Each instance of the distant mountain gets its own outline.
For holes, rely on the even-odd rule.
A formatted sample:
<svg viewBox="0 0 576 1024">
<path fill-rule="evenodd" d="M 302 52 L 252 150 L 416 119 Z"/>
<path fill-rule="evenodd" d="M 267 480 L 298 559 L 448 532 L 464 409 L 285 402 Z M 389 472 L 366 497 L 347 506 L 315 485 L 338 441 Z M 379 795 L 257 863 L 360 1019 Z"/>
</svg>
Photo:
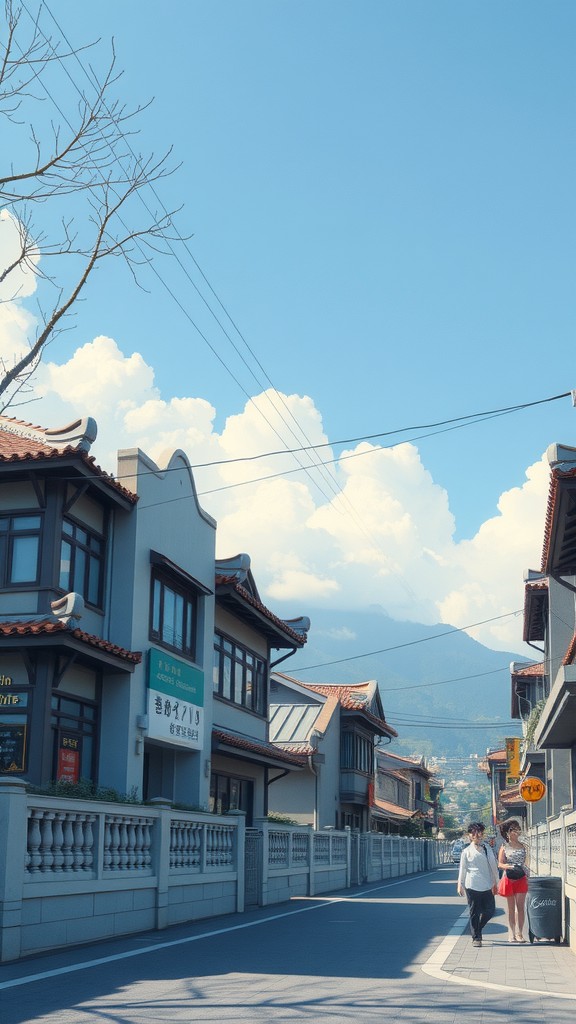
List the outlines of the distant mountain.
<svg viewBox="0 0 576 1024">
<path fill-rule="evenodd" d="M 492 651 L 462 632 L 450 632 L 453 627 L 442 623 L 434 626 L 395 621 L 378 609 L 339 611 L 317 609 L 310 613 L 311 627 L 305 649 L 278 668 L 306 682 L 352 683 L 374 678 L 378 681 L 386 718 L 400 734 L 390 748 L 403 755 L 419 754 L 457 758 L 484 754 L 487 748 L 503 745 L 504 737 L 520 735 L 519 722 L 510 718 L 510 662 L 524 660 L 518 654 Z M 496 726 L 480 728 L 482 721 L 497 722 Z"/>
</svg>

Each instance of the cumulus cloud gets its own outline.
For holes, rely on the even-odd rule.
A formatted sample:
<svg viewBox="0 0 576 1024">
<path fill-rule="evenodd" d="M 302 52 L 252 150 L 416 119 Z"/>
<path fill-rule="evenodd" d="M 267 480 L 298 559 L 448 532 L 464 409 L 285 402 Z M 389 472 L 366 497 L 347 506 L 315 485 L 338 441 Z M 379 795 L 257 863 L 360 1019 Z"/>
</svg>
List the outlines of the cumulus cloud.
<svg viewBox="0 0 576 1024">
<path fill-rule="evenodd" d="M 522 651 L 520 621 L 508 615 L 522 604 L 522 575 L 540 549 L 549 471 L 545 459 L 527 469 L 525 484 L 501 494 L 497 515 L 484 523 L 473 538 L 457 542 L 448 493 L 433 480 L 414 444 L 405 443 L 386 450 L 364 442 L 338 454 L 325 446 L 307 454 L 258 456 L 290 448 L 327 445 L 320 414 L 311 397 L 264 392 L 227 419 L 221 432 L 214 430 L 215 409 L 202 398 L 184 395 L 164 400 L 154 382 L 154 371 L 137 352 L 127 357 L 111 338 L 100 337 L 78 349 L 69 362 L 43 366 L 39 386 L 43 424 L 56 425 L 80 414 L 96 416 L 100 434 L 92 451 L 103 467 L 114 472 L 116 448 L 138 446 L 163 466 L 168 452 L 181 447 L 193 463 L 201 504 L 218 522 L 217 545 L 220 558 L 248 551 L 262 599 L 312 614 L 314 606 L 359 609 L 377 604 L 393 618 L 463 627 L 485 619 L 496 619 L 469 631 L 481 642 L 494 649 Z"/>
<path fill-rule="evenodd" d="M 20 239 L 17 223 L 7 210 L 3 209 L 0 213 L 0 358 L 6 366 L 12 366 L 28 347 L 36 326 L 36 320 L 22 304 L 22 300 L 31 296 L 36 289 L 36 277 L 32 269 L 19 263 Z"/>
</svg>

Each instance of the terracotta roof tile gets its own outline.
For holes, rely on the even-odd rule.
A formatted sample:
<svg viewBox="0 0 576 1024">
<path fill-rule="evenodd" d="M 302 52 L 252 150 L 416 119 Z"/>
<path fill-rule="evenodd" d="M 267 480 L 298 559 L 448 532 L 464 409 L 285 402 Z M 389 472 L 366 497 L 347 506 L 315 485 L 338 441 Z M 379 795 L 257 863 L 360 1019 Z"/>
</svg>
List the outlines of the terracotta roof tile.
<svg viewBox="0 0 576 1024">
<path fill-rule="evenodd" d="M 417 812 L 400 806 L 392 802 L 380 799 L 375 797 L 372 807 L 381 810 L 394 818 L 403 819 L 411 819 Z"/>
<path fill-rule="evenodd" d="M 565 666 L 573 664 L 576 653 L 576 632 L 575 632 L 570 643 L 568 647 L 562 663 Z"/>
<path fill-rule="evenodd" d="M 545 667 L 544 663 L 532 663 L 517 669 L 511 674 L 515 677 L 517 676 L 528 677 L 526 676 L 535 677 L 540 677 L 545 675 Z"/>
<path fill-rule="evenodd" d="M 499 750 L 489 752 L 484 759 L 489 762 L 506 762 L 506 751 L 504 748 Z"/>
<path fill-rule="evenodd" d="M 227 732 L 214 726 L 212 730 L 212 736 L 219 741 L 240 749 L 281 760 L 294 765 L 302 766 L 304 762 L 303 756 L 295 753 L 288 753 L 275 744 L 269 743 Z"/>
<path fill-rule="evenodd" d="M 117 656 L 135 664 L 141 663 L 142 657 L 142 652 L 133 652 L 94 635 L 85 632 L 76 627 L 70 627 L 63 622 L 56 620 L 45 619 L 39 620 L 0 622 L 0 636 L 10 637 L 15 636 L 46 636 L 58 634 L 65 634 L 73 637 L 89 646 Z"/>
<path fill-rule="evenodd" d="M 316 684 L 299 682 L 302 686 L 313 691 L 329 697 L 336 695 L 343 710 L 359 711 L 372 723 L 383 730 L 382 735 L 398 736 L 396 730 L 386 722 L 384 718 L 375 715 L 367 708 L 367 699 L 371 693 L 371 685 L 367 683 L 343 685 L 331 684 Z"/>
<path fill-rule="evenodd" d="M 138 496 L 124 487 L 111 475 L 102 470 L 88 452 L 76 446 L 56 447 L 49 444 L 48 440 L 44 441 L 17 432 L 18 427 L 27 428 L 46 433 L 43 428 L 21 421 L 4 417 L 0 425 L 0 462 L 7 463 L 53 461 L 68 459 L 72 455 L 78 457 L 88 469 L 133 503 L 138 502 Z"/>
<path fill-rule="evenodd" d="M 561 480 L 576 478 L 576 467 L 567 471 L 562 471 L 556 468 L 552 469 L 551 473 L 549 490 L 545 521 L 544 537 L 541 562 L 541 571 L 545 573 L 547 565 L 552 535 L 552 529 L 556 507 L 559 496 L 559 488 Z"/>
<path fill-rule="evenodd" d="M 292 743 L 284 741 L 280 741 L 274 744 L 274 746 L 291 754 L 309 757 L 315 753 L 315 749 L 309 743 L 303 742 L 294 742 Z"/>
<path fill-rule="evenodd" d="M 293 638 L 300 648 L 306 643 L 307 639 L 306 635 L 293 629 L 286 621 L 281 619 L 268 609 L 261 601 L 256 598 L 241 584 L 235 581 L 235 576 L 216 574 L 215 579 L 216 585 L 231 585 L 233 589 L 245 602 L 258 611 L 287 635 Z"/>
<path fill-rule="evenodd" d="M 499 794 L 499 799 L 503 806 L 509 806 L 524 803 L 519 791 L 519 784 L 505 790 L 501 790 Z"/>
</svg>

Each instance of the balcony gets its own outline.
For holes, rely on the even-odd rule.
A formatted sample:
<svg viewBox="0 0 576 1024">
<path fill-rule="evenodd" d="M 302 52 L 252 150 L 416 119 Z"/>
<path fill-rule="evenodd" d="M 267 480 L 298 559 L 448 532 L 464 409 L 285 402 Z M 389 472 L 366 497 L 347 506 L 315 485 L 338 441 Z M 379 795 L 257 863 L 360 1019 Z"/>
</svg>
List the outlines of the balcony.
<svg viewBox="0 0 576 1024">
<path fill-rule="evenodd" d="M 570 664 L 561 667 L 541 713 L 539 721 L 534 734 L 535 745 L 541 749 L 550 749 L 569 748 L 576 743 L 576 665 Z"/>
</svg>

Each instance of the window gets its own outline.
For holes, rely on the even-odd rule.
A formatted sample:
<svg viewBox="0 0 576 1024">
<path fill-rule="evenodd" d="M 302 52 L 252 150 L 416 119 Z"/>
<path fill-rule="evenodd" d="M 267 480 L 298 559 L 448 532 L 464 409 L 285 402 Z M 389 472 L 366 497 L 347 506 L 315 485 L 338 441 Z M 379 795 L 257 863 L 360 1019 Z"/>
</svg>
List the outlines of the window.
<svg viewBox="0 0 576 1024">
<path fill-rule="evenodd" d="M 53 779 L 75 782 L 85 779 L 95 782 L 95 763 L 98 717 L 98 709 L 95 702 L 90 702 L 55 692 L 52 696 L 52 709 L 51 724 L 53 732 Z"/>
<path fill-rule="evenodd" d="M 357 733 L 349 732 L 343 732 L 341 739 L 341 769 L 356 770 L 368 774 L 373 772 L 373 741 Z"/>
<path fill-rule="evenodd" d="M 64 518 L 62 529 L 59 587 L 67 593 L 74 592 L 80 593 L 88 604 L 101 608 L 102 602 L 102 590 L 104 541 L 102 537 L 69 519 Z"/>
<path fill-rule="evenodd" d="M 38 582 L 41 523 L 41 515 L 12 515 L 8 516 L 0 516 L 0 582 L 2 586 L 18 585 L 27 583 L 32 584 Z"/>
<path fill-rule="evenodd" d="M 212 772 L 210 782 L 210 794 L 209 809 L 211 813 L 222 814 L 228 811 L 240 810 L 246 812 L 246 826 L 251 827 L 253 819 L 253 781 L 246 780 Z"/>
<path fill-rule="evenodd" d="M 166 647 L 184 654 L 194 660 L 196 656 L 196 642 L 198 611 L 197 604 L 197 594 L 184 586 L 180 586 L 160 575 L 154 574 L 152 580 L 151 621 L 150 632 L 151 638 Z"/>
<path fill-rule="evenodd" d="M 261 715 L 266 714 L 266 662 L 249 650 L 217 633 L 215 636 L 214 649 L 213 686 L 215 694 L 236 704 L 249 709 Z"/>
</svg>

